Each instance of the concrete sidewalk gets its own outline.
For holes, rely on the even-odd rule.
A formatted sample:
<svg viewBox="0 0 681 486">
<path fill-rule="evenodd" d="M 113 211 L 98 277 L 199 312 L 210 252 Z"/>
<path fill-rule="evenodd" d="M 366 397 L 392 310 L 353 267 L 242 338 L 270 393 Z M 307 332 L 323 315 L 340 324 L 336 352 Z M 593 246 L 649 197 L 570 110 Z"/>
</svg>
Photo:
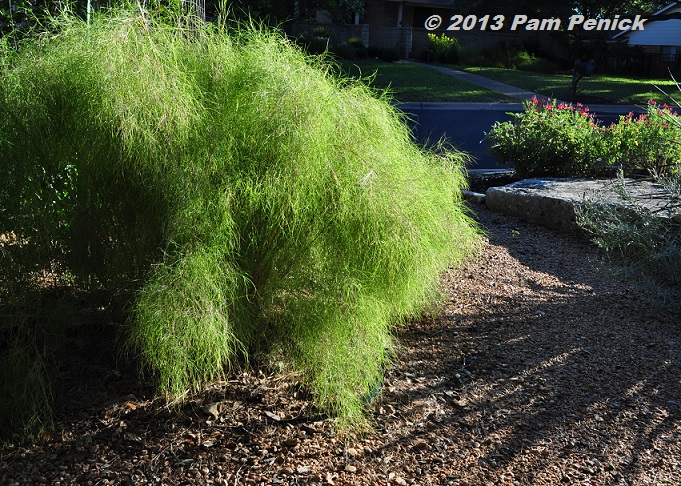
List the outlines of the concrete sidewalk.
<svg viewBox="0 0 681 486">
<path fill-rule="evenodd" d="M 541 99 L 547 99 L 544 95 L 539 94 L 496 81 L 477 75 L 453 69 L 435 65 L 410 61 L 406 61 L 414 64 L 436 70 L 442 73 L 470 83 L 474 84 L 517 100 L 530 100 L 534 97 Z"/>
</svg>

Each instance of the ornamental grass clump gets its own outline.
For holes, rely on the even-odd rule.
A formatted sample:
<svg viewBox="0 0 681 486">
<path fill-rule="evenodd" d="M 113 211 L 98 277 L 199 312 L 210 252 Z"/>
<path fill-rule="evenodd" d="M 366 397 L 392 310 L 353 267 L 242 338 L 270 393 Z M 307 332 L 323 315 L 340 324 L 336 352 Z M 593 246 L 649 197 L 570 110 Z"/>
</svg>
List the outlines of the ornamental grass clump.
<svg viewBox="0 0 681 486">
<path fill-rule="evenodd" d="M 657 210 L 653 211 L 629 195 L 628 182 L 621 175 L 612 187 L 621 196 L 623 203 L 615 205 L 605 203 L 597 199 L 588 199 L 576 208 L 576 221 L 591 237 L 595 244 L 604 250 L 610 258 L 631 275 L 648 278 L 655 282 L 670 286 L 681 284 L 681 173 L 657 178 L 662 196 L 658 196 L 664 204 Z"/>
<path fill-rule="evenodd" d="M 416 146 L 401 114 L 360 82 L 336 79 L 320 58 L 309 57 L 282 36 L 255 27 L 229 31 L 213 26 L 184 30 L 176 19 L 158 19 L 144 12 L 119 11 L 95 18 L 89 27 L 74 19 L 64 19 L 58 34 L 43 36 L 0 65 L 0 179 L 12 189 L 3 193 L 0 233 L 14 231 L 19 241 L 10 259 L 3 256 L 0 273 L 23 284 L 5 287 L 2 292 L 36 284 L 35 273 L 49 268 L 58 272 L 70 286 L 115 296 L 129 309 L 125 346 L 144 372 L 155 378 L 160 392 L 174 398 L 226 374 L 234 364 L 253 357 L 281 357 L 299 371 L 321 408 L 348 424 L 362 423 L 362 397 L 377 384 L 392 354 L 392 330 L 403 320 L 417 315 L 437 297 L 439 275 L 467 254 L 476 234 L 462 207 L 458 191 L 464 183 L 460 153 L 434 154 Z M 38 331 L 38 324 L 15 321 L 7 313 L 0 331 L 3 340 Z M 4 360 L 22 343 L 0 347 Z M 15 390 L 2 389 L 1 400 L 9 400 Z M 50 354 L 45 346 L 36 353 Z"/>
</svg>

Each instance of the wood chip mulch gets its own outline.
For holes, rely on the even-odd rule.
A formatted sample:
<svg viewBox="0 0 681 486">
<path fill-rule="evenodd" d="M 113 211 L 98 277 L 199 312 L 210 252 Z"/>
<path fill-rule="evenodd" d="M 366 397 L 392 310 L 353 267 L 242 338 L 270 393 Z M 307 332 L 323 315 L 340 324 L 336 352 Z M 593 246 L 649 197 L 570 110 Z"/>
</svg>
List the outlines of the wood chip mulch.
<svg viewBox="0 0 681 486">
<path fill-rule="evenodd" d="M 332 422 L 316 411 L 293 375 L 251 370 L 234 375 L 229 381 L 213 385 L 177 409 L 167 409 L 163 402 L 150 400 L 127 371 L 100 370 L 98 386 L 88 388 L 90 396 L 85 402 L 75 390 L 54 431 L 42 443 L 7 448 L 0 454 L 0 484 L 175 485 L 185 484 L 246 485 L 272 484 L 363 485 L 535 485 L 577 484 L 606 485 L 681 484 L 681 319 L 678 307 L 658 305 L 657 295 L 599 269 L 597 250 L 582 241 L 477 208 L 476 217 L 488 233 L 481 255 L 443 280 L 450 295 L 440 312 L 398 330 L 398 357 L 370 411 L 373 431 L 346 436 L 336 432 Z"/>
</svg>

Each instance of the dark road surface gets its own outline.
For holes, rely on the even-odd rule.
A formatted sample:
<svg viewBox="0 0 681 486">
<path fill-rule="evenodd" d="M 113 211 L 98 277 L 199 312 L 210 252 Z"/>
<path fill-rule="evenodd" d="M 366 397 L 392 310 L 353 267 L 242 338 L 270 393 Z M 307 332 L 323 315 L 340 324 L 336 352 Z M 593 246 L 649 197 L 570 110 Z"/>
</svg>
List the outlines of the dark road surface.
<svg viewBox="0 0 681 486">
<path fill-rule="evenodd" d="M 509 112 L 521 112 L 523 108 L 521 103 L 422 103 L 406 103 L 397 106 L 408 114 L 412 120 L 410 124 L 415 132 L 417 139 L 423 143 L 435 143 L 444 136 L 452 145 L 474 156 L 476 161 L 468 168 L 477 169 L 509 168 L 498 163 L 488 152 L 488 147 L 483 141 L 485 132 L 488 132 L 496 121 L 504 122 L 511 119 Z M 634 106 L 612 106 L 606 107 L 594 107 L 590 110 L 606 125 L 616 121 L 620 114 L 624 115 L 631 111 L 642 111 Z"/>
</svg>

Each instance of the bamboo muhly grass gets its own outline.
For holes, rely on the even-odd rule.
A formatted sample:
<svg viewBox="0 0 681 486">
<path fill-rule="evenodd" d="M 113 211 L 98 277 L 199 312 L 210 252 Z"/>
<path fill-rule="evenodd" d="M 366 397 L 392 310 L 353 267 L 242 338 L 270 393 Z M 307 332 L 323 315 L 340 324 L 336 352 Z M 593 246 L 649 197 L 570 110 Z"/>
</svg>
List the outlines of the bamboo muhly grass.
<svg viewBox="0 0 681 486">
<path fill-rule="evenodd" d="M 391 331 L 402 319 L 418 315 L 437 295 L 439 274 L 468 253 L 476 233 L 461 206 L 458 191 L 463 182 L 461 153 L 434 154 L 416 146 L 402 116 L 386 100 L 358 82 L 334 78 L 319 58 L 308 57 L 281 35 L 251 27 L 229 32 L 210 26 L 188 33 L 174 24 L 124 11 L 93 19 L 90 27 L 73 21 L 56 36 L 25 50 L 8 63 L 0 80 L 1 170 L 23 197 L 2 222 L 42 249 L 24 266 L 44 266 L 57 259 L 79 284 L 128 292 L 131 309 L 127 347 L 158 380 L 159 390 L 175 396 L 225 374 L 233 362 L 254 354 L 283 353 L 303 374 L 319 405 L 351 424 L 361 422 L 361 397 L 376 384 L 391 356 Z"/>
</svg>

